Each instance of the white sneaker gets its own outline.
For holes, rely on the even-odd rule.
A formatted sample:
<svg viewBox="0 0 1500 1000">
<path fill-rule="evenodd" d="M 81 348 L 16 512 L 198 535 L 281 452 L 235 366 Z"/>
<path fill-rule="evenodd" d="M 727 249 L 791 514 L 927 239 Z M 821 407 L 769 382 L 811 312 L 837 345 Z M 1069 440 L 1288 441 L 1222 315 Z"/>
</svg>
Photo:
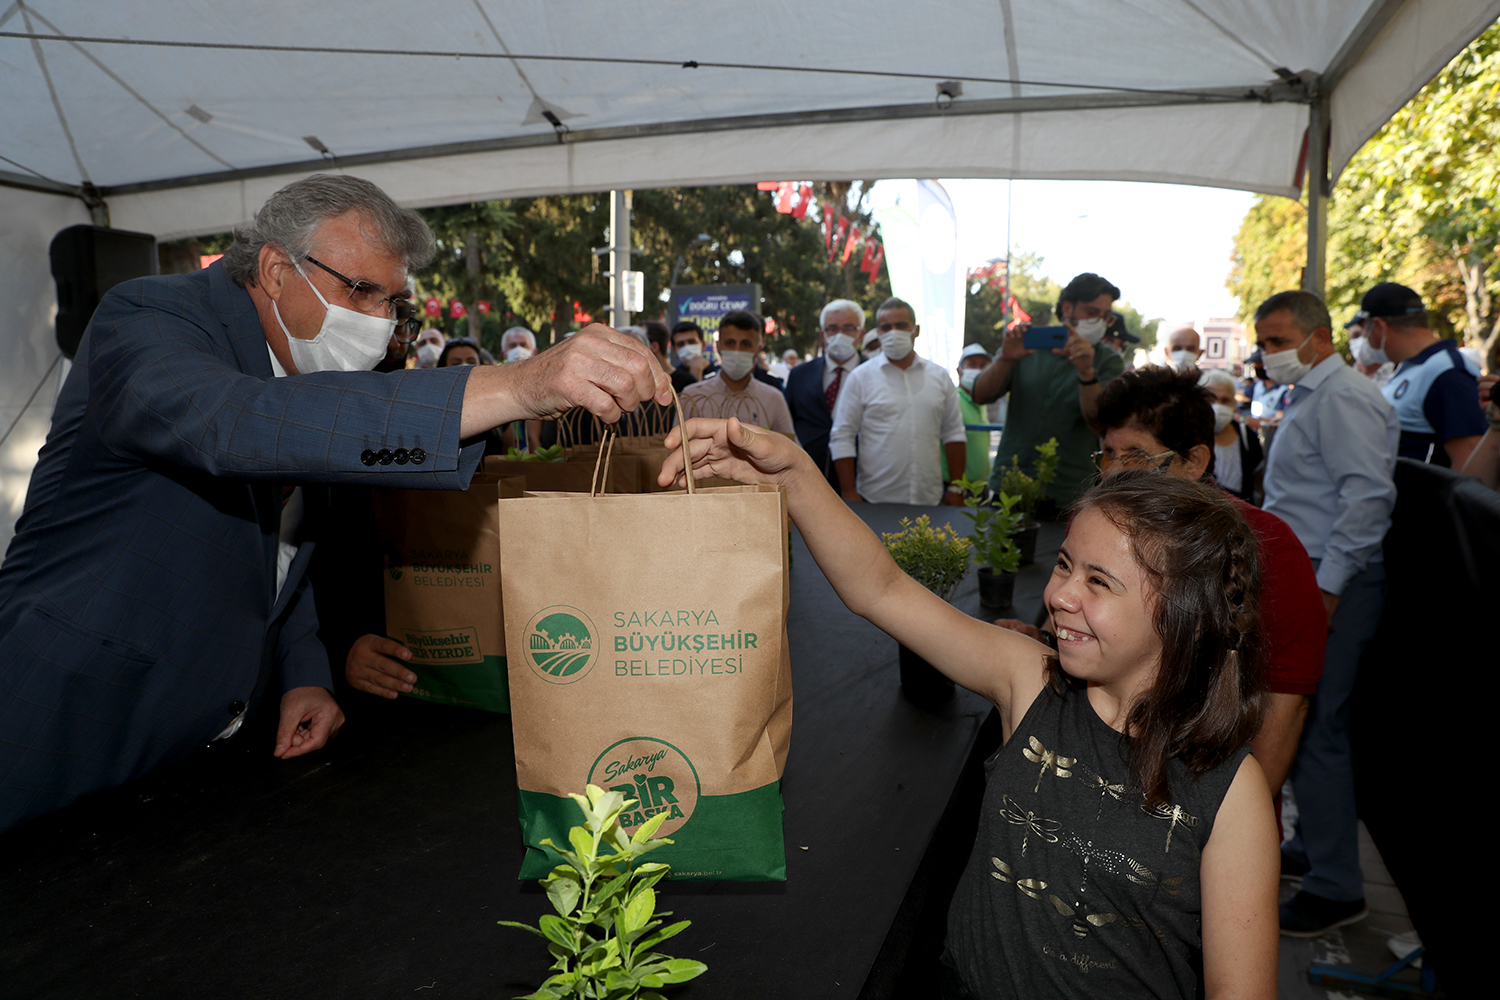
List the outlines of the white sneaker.
<svg viewBox="0 0 1500 1000">
<path fill-rule="evenodd" d="M 1413 930 L 1391 936 L 1387 941 L 1387 946 L 1391 953 L 1398 959 L 1403 959 L 1412 952 L 1423 946 L 1417 933 Z M 1422 968 L 1422 959 L 1419 957 L 1410 964 L 1412 968 Z"/>
</svg>

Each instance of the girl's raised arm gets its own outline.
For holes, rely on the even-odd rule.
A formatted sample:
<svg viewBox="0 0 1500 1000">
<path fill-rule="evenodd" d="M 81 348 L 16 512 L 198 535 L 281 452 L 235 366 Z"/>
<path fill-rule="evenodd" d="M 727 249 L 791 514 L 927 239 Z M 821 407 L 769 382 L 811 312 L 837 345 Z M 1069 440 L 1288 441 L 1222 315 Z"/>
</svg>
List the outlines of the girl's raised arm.
<svg viewBox="0 0 1500 1000">
<path fill-rule="evenodd" d="M 1277 893 L 1279 869 L 1278 839 L 1271 797 L 1259 764 L 1253 757 L 1245 757 L 1219 809 L 1201 863 L 1204 980 L 1206 1000 L 1275 1000 L 1277 993 L 1278 947 L 1279 937 Z"/>
<path fill-rule="evenodd" d="M 965 615 L 924 588 L 899 569 L 874 534 L 830 488 L 805 452 L 787 437 L 745 426 L 732 417 L 729 421 L 694 419 L 685 424 L 694 478 L 721 477 L 749 484 L 773 484 L 787 487 L 789 510 L 814 558 L 846 606 L 898 640 L 960 684 L 991 700 L 1002 710 L 1007 736 L 1016 721 L 1009 718 L 1011 706 L 1029 706 L 1043 683 L 1045 661 L 1050 651 L 1040 643 Z M 664 443 L 671 450 L 659 477 L 660 485 L 683 484 L 683 462 L 679 448 L 679 429 L 674 428 Z"/>
</svg>

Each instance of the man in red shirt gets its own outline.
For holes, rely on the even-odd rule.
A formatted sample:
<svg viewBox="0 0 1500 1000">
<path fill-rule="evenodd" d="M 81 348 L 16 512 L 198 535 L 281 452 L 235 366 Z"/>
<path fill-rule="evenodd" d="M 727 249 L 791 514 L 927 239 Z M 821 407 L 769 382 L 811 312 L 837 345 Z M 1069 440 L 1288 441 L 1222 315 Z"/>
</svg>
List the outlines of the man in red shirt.
<svg viewBox="0 0 1500 1000">
<path fill-rule="evenodd" d="M 1315 692 L 1322 672 L 1328 622 L 1312 565 L 1304 547 L 1283 519 L 1236 499 L 1243 516 L 1260 541 L 1262 583 L 1260 608 L 1265 639 L 1268 699 L 1265 720 L 1250 746 L 1278 798 L 1293 762 L 1306 713 L 1308 696 Z M 1214 424 L 1213 399 L 1198 383 L 1198 372 L 1183 373 L 1165 368 L 1128 372 L 1106 386 L 1098 399 L 1097 423 L 1102 435 L 1101 450 L 1095 454 L 1096 463 L 1106 476 L 1125 468 L 1155 468 L 1166 474 L 1212 482 Z"/>
</svg>

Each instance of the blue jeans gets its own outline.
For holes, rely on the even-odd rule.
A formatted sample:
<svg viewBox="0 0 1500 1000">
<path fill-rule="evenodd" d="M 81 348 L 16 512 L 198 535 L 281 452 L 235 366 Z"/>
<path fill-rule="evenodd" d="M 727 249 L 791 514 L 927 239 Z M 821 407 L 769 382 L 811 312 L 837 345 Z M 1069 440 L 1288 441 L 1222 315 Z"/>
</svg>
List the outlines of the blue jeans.
<svg viewBox="0 0 1500 1000">
<path fill-rule="evenodd" d="M 1350 701 L 1360 656 L 1374 633 L 1385 603 L 1386 579 L 1384 563 L 1372 563 L 1348 582 L 1333 619 L 1333 630 L 1327 638 L 1324 668 L 1316 693 L 1312 696 L 1291 777 L 1298 813 L 1296 833 L 1287 846 L 1288 853 L 1305 858 L 1310 867 L 1302 882 L 1303 890 L 1331 900 L 1350 901 L 1364 897 L 1363 879 L 1358 857 L 1357 819 L 1349 734 Z"/>
</svg>

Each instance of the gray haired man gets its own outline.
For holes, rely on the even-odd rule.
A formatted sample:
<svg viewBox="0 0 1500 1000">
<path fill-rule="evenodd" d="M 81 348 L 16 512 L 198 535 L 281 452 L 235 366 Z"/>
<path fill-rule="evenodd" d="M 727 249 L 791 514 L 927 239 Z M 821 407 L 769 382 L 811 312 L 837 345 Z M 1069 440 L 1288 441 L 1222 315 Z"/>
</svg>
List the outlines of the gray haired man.
<svg viewBox="0 0 1500 1000">
<path fill-rule="evenodd" d="M 321 747 L 342 723 L 306 573 L 328 483 L 452 490 L 466 487 L 483 454 L 479 434 L 511 419 L 551 416 L 581 405 L 610 423 L 648 399 L 671 400 L 665 376 L 640 342 L 599 326 L 524 364 L 374 373 L 410 309 L 408 272 L 431 259 L 434 240 L 423 220 L 365 180 L 314 174 L 275 193 L 218 263 L 197 273 L 125 281 L 104 297 L 87 330 L 57 404 L 0 581 L 0 830 L 178 759 L 209 742 L 268 723 L 277 757 L 293 757 Z"/>
</svg>

